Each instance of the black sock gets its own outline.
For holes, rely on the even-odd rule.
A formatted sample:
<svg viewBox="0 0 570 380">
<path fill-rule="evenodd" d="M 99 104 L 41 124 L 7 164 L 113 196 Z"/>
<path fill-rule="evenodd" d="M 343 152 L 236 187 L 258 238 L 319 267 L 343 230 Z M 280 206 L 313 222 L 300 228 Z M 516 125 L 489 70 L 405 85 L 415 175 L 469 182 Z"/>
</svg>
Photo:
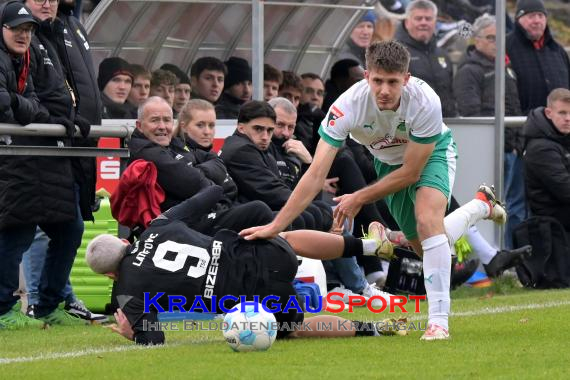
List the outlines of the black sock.
<svg viewBox="0 0 570 380">
<path fill-rule="evenodd" d="M 344 248 L 342 256 L 343 257 L 363 256 L 363 245 L 361 240 L 351 235 L 343 235 L 344 243 Z"/>
</svg>

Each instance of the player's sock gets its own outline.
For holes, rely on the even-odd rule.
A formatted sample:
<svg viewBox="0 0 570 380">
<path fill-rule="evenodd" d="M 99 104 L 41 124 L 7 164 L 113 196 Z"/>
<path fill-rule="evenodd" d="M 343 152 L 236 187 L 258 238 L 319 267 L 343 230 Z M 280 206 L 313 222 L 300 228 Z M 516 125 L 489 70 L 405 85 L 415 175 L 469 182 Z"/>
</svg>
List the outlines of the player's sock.
<svg viewBox="0 0 570 380">
<path fill-rule="evenodd" d="M 363 253 L 365 255 L 374 255 L 376 250 L 378 246 L 378 243 L 373 239 L 362 239 Z"/>
<path fill-rule="evenodd" d="M 471 246 L 474 253 L 476 253 L 480 260 L 484 264 L 488 264 L 493 258 L 497 253 L 497 249 L 493 248 L 482 235 L 481 235 L 476 226 L 471 226 L 468 230 L 466 236 L 468 241 Z"/>
<path fill-rule="evenodd" d="M 348 257 L 359 256 L 363 255 L 364 241 L 355 237 L 351 235 L 343 235 L 344 247 L 342 257 Z M 373 253 L 376 248 L 376 244 L 375 241 L 370 239 L 374 244 L 374 248 Z"/>
<path fill-rule="evenodd" d="M 488 216 L 490 212 L 490 206 L 482 200 L 474 199 L 454 211 L 445 217 L 444 220 L 445 230 L 449 240 L 449 244 L 452 245 L 462 236 L 466 233 L 467 229 L 472 225 Z"/>
<path fill-rule="evenodd" d="M 448 318 L 450 310 L 450 283 L 451 261 L 451 253 L 449 243 L 446 235 L 440 234 L 426 239 L 421 242 L 423 250 L 423 260 L 424 280 L 427 296 L 429 312 L 428 319 L 428 323 L 434 323 L 448 330 Z"/>
</svg>

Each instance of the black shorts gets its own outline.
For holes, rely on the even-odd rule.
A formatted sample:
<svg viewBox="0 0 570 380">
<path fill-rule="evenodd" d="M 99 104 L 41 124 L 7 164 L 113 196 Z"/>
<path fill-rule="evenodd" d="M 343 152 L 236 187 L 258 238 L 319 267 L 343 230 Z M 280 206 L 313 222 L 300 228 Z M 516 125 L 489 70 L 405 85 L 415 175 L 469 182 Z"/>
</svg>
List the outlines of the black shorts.
<svg viewBox="0 0 570 380">
<path fill-rule="evenodd" d="M 268 306 L 277 307 L 282 310 L 291 297 L 298 297 L 292 283 L 297 272 L 298 264 L 297 257 L 289 244 L 283 239 L 279 237 L 271 240 L 262 240 L 248 241 L 241 239 L 232 251 L 229 265 L 225 274 L 224 289 L 224 294 L 237 296 L 244 295 L 249 299 L 253 299 L 253 296 L 259 296 L 260 303 L 267 296 L 275 296 L 280 299 L 272 303 Z M 279 312 L 273 313 L 281 327 L 284 324 L 301 323 L 304 319 L 304 313 L 291 308 L 287 313 Z M 292 332 L 280 329 L 276 338 L 284 338 Z"/>
</svg>

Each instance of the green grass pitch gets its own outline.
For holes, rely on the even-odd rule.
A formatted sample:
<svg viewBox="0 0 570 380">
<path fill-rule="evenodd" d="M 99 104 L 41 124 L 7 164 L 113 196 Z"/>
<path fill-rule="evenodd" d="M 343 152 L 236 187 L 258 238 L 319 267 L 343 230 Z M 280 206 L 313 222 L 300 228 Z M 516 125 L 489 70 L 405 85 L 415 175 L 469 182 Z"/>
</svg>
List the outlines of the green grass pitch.
<svg viewBox="0 0 570 380">
<path fill-rule="evenodd" d="M 419 331 L 406 336 L 321 339 L 293 339 L 276 342 L 268 352 L 234 353 L 225 343 L 220 331 L 184 331 L 167 333 L 168 345 L 151 348 L 139 348 L 102 326 L 69 327 L 54 327 L 44 330 L 0 331 L 0 378 L 5 379 L 29 378 L 52 379 L 106 379 L 111 378 L 156 379 L 396 379 L 566 379 L 570 377 L 570 333 L 565 327 L 570 312 L 570 290 L 532 291 L 513 288 L 500 282 L 490 289 L 460 289 L 452 293 L 451 341 L 421 342 Z M 378 320 L 389 317 L 386 313 L 380 317 L 360 308 L 355 314 L 342 313 L 344 317 L 363 320 Z M 421 303 L 422 315 L 411 315 L 412 320 L 425 322 L 427 304 Z"/>
</svg>

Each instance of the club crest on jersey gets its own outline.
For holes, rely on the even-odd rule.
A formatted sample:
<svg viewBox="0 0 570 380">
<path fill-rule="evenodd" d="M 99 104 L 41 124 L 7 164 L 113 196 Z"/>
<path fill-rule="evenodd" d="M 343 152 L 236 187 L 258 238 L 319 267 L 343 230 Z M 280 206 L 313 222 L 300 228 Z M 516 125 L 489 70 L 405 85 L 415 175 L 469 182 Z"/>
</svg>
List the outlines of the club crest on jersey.
<svg viewBox="0 0 570 380">
<path fill-rule="evenodd" d="M 340 110 L 334 105 L 332 105 L 329 112 L 327 123 L 328 126 L 333 127 L 334 127 L 335 123 L 336 120 L 344 116 L 344 113 Z"/>
</svg>

